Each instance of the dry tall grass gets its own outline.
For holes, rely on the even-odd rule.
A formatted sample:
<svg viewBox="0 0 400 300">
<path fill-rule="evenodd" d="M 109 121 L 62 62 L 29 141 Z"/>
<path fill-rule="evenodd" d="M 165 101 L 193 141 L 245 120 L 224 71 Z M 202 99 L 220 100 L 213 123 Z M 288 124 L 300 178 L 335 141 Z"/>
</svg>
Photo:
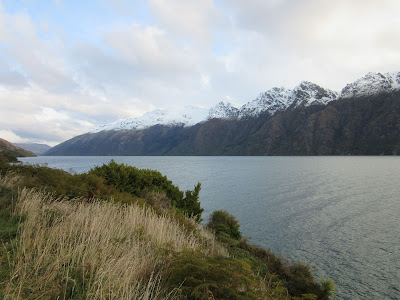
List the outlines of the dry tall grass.
<svg viewBox="0 0 400 300">
<path fill-rule="evenodd" d="M 219 254 L 226 255 L 226 250 L 216 242 L 214 236 L 201 229 L 191 235 L 175 220 L 171 217 L 157 215 L 151 209 L 133 205 L 125 206 L 104 202 L 86 203 L 80 200 L 68 201 L 61 199 L 55 199 L 51 196 L 34 190 L 25 189 L 20 192 L 17 208 L 17 213 L 24 216 L 15 251 L 12 277 L 6 289 L 6 299 L 67 299 L 77 294 L 84 299 L 159 299 L 174 298 L 161 284 L 161 278 L 167 274 L 168 261 L 173 252 L 177 252 L 187 249 L 199 249 L 207 254 Z"/>
<path fill-rule="evenodd" d="M 16 185 L 20 180 L 21 182 L 21 177 L 18 175 L 11 172 L 10 171 L 7 175 L 3 176 L 0 175 L 0 184 L 1 186 L 12 187 Z"/>
</svg>

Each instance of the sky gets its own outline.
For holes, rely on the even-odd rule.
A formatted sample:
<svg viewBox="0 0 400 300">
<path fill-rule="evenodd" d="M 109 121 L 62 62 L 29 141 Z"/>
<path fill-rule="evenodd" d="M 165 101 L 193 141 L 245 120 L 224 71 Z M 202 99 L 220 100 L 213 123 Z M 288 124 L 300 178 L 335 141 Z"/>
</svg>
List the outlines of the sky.
<svg viewBox="0 0 400 300">
<path fill-rule="evenodd" d="M 211 107 L 221 101 L 239 106 L 254 99 L 261 93 L 275 86 L 293 88 L 303 80 L 311 81 L 326 88 L 339 91 L 347 84 L 356 80 L 369 72 L 400 72 L 400 0 L 151 0 L 0 0 L 0 137 L 13 142 L 31 142 L 46 143 L 52 146 L 86 132 L 97 126 L 125 118 L 140 116 L 152 110 L 185 106 Z"/>
</svg>

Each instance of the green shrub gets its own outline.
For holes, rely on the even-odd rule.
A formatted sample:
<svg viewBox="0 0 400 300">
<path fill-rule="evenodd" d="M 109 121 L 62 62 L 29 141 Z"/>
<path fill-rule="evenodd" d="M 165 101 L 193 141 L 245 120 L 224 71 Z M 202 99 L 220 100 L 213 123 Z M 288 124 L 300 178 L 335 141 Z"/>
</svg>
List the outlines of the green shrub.
<svg viewBox="0 0 400 300">
<path fill-rule="evenodd" d="M 320 298 L 318 299 L 325 300 L 331 299 L 334 297 L 336 290 L 335 284 L 334 284 L 333 280 L 329 279 L 330 278 L 325 278 L 320 281 L 321 291 L 319 294 Z"/>
<path fill-rule="evenodd" d="M 241 233 L 239 229 L 239 224 L 236 218 L 230 214 L 226 211 L 222 210 L 218 210 L 213 212 L 207 225 L 207 227 L 215 231 L 216 235 L 224 241 L 229 239 L 240 240 L 241 238 Z"/>
<path fill-rule="evenodd" d="M 0 245 L 8 242 L 16 236 L 20 217 L 14 215 L 13 213 L 16 204 L 14 198 L 14 194 L 12 189 L 8 187 L 0 186 Z"/>
<path fill-rule="evenodd" d="M 146 169 L 141 169 L 123 164 L 118 164 L 112 159 L 109 164 L 96 167 L 88 172 L 89 175 L 95 175 L 99 177 L 104 178 L 106 183 L 115 187 L 120 192 L 126 192 L 137 197 L 143 197 L 150 192 L 154 192 L 165 193 L 166 197 L 170 200 L 171 205 L 179 209 L 190 216 L 194 217 L 200 221 L 201 219 L 201 214 L 203 210 L 200 206 L 199 198 L 199 194 L 201 186 L 199 182 L 192 192 L 191 190 L 185 192 L 185 198 L 183 192 L 164 176 L 160 172 Z"/>
<path fill-rule="evenodd" d="M 0 185 L 0 298 L 3 299 L 4 298 L 3 291 L 5 287 L 6 283 L 10 278 L 11 267 L 15 245 L 14 239 L 17 235 L 19 222 L 21 218 L 13 214 L 15 207 L 14 191 L 11 188 Z"/>
<path fill-rule="evenodd" d="M 304 294 L 314 294 L 316 295 L 320 293 L 320 288 L 319 284 L 315 280 L 311 272 L 309 265 L 304 264 L 300 262 L 298 262 L 290 266 L 286 266 L 284 276 L 287 282 L 288 289 L 290 294 L 296 296 L 300 296 Z"/>
<path fill-rule="evenodd" d="M 203 210 L 200 205 L 199 198 L 199 194 L 201 187 L 201 183 L 199 183 L 194 187 L 194 191 L 190 190 L 185 191 L 185 197 L 181 201 L 177 203 L 177 208 L 181 209 L 187 215 L 195 217 L 196 220 L 200 222 L 202 220 L 201 217 Z"/>
<path fill-rule="evenodd" d="M 167 281 L 171 288 L 179 287 L 182 299 L 259 299 L 262 295 L 263 289 L 261 288 L 262 283 L 258 277 L 254 275 L 249 265 L 245 262 L 241 260 L 220 256 L 207 256 L 200 252 L 196 251 L 184 251 L 174 257 L 170 267 L 170 275 Z"/>
</svg>

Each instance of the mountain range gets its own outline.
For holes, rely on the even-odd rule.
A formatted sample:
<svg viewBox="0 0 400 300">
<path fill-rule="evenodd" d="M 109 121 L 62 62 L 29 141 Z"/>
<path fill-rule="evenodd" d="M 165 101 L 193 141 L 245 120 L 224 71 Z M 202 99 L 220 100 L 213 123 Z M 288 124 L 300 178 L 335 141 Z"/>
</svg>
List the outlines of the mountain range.
<svg viewBox="0 0 400 300">
<path fill-rule="evenodd" d="M 338 93 L 305 80 L 293 89 L 275 87 L 261 94 L 255 99 L 238 108 L 229 103 L 221 102 L 209 109 L 190 106 L 167 110 L 155 110 L 140 117 L 121 120 L 95 128 L 90 132 L 71 139 L 47 151 L 44 155 L 382 155 L 395 155 L 400 153 L 400 72 L 395 73 L 369 73 L 356 81 L 347 85 Z"/>
<path fill-rule="evenodd" d="M 52 147 L 46 144 L 34 143 L 15 143 L 14 141 L 13 145 L 14 145 L 28 151 L 30 151 L 37 155 L 41 155 L 47 151 Z"/>
</svg>

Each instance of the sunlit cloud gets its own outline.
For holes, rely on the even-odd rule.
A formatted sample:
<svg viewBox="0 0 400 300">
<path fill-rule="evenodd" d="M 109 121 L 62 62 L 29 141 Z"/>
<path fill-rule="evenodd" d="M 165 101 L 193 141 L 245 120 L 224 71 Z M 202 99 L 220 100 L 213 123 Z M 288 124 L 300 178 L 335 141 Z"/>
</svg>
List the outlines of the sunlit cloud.
<svg viewBox="0 0 400 300">
<path fill-rule="evenodd" d="M 17 135 L 12 131 L 10 130 L 3 130 L 5 129 L 1 130 L 0 131 L 0 137 L 8 141 L 19 142 L 24 142 L 26 141 L 19 136 Z"/>
</svg>

